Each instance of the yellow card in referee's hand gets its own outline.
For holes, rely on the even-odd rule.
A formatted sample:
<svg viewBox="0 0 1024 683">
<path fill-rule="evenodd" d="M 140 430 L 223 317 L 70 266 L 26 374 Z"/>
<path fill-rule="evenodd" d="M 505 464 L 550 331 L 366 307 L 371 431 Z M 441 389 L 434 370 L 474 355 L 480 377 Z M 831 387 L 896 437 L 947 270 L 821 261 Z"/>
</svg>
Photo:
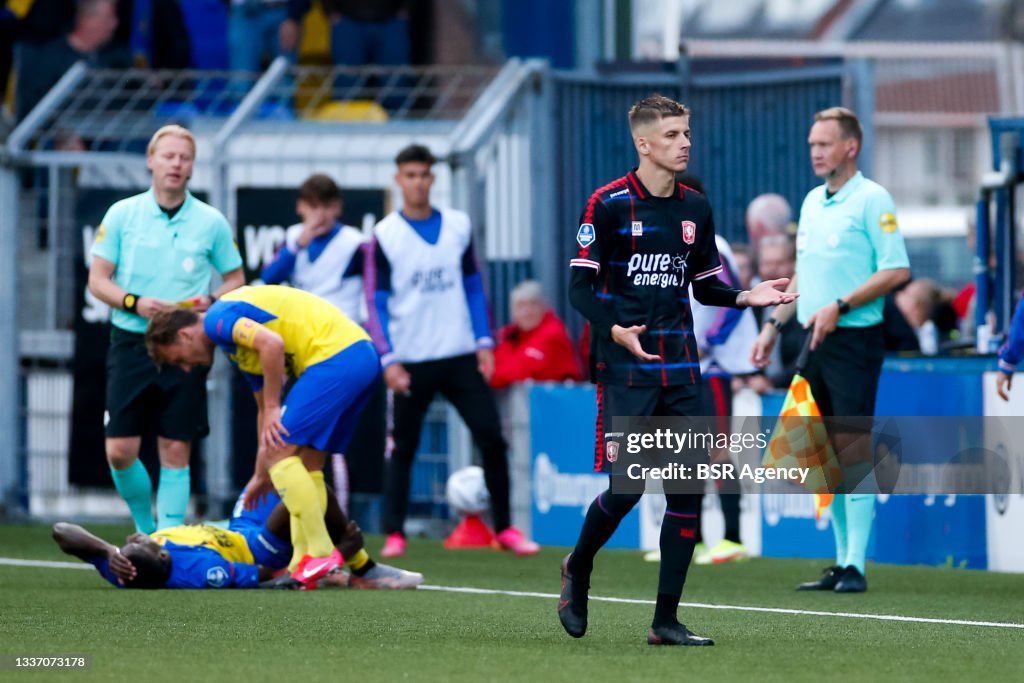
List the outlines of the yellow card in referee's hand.
<svg viewBox="0 0 1024 683">
<path fill-rule="evenodd" d="M 202 296 L 196 296 L 188 299 L 176 302 L 177 306 L 188 308 L 192 308 L 198 305 L 202 302 L 203 298 Z"/>
</svg>

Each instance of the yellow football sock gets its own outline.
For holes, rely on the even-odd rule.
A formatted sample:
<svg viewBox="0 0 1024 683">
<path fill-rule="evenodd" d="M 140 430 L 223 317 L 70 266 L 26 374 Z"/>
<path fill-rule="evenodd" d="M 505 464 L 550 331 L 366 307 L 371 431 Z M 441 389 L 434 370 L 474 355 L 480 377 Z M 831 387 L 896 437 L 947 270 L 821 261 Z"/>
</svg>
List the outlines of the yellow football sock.
<svg viewBox="0 0 1024 683">
<path fill-rule="evenodd" d="M 321 508 L 321 517 L 325 513 L 327 505 L 327 490 L 325 482 L 324 474 L 322 470 L 318 470 L 316 471 L 310 471 L 309 473 L 317 490 L 319 503 Z"/>
<path fill-rule="evenodd" d="M 323 514 L 323 509 L 320 505 L 318 492 L 310 473 L 306 470 L 299 457 L 291 456 L 280 461 L 269 468 L 269 475 L 290 514 L 298 519 L 307 544 L 307 553 L 315 557 L 328 557 L 333 550 L 333 545 L 327 532 Z"/>
<path fill-rule="evenodd" d="M 352 558 L 347 561 L 347 563 L 351 570 L 358 571 L 362 569 L 371 559 L 365 549 L 360 549 Z"/>
<path fill-rule="evenodd" d="M 308 546 L 298 518 L 294 515 L 290 515 L 289 519 L 291 535 L 291 540 L 293 548 L 293 554 L 288 567 L 291 572 L 295 571 L 302 557 L 306 555 L 308 551 Z"/>
</svg>

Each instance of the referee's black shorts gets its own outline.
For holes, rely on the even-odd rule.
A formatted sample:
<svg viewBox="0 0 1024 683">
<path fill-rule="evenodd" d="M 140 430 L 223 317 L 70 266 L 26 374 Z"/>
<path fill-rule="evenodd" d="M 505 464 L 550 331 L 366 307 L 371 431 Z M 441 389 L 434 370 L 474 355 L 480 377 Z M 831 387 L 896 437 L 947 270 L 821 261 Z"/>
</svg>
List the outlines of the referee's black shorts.
<svg viewBox="0 0 1024 683">
<path fill-rule="evenodd" d="M 155 427 L 158 435 L 169 439 L 191 441 L 205 437 L 209 431 L 207 409 L 206 382 L 209 368 L 204 366 L 194 367 L 187 373 L 179 367 L 167 365 L 158 368 L 147 353 L 142 334 L 127 332 L 114 327 L 107 357 L 107 373 L 105 433 L 108 438 L 139 436 Z"/>
<path fill-rule="evenodd" d="M 876 397 L 884 355 L 884 341 L 882 325 L 866 327 L 839 327 L 826 338 L 811 354 L 803 375 L 808 382 L 823 416 L 846 417 L 870 417 L 874 415 Z M 870 421 L 862 420 L 850 421 L 844 429 L 842 420 L 833 423 L 838 431 L 858 432 L 866 430 L 856 425 L 870 425 Z"/>
<path fill-rule="evenodd" d="M 645 417 L 649 416 L 670 417 L 675 416 L 702 417 L 701 385 L 643 386 L 628 386 L 615 384 L 597 383 L 597 409 L 594 472 L 611 473 L 613 463 L 618 460 L 621 449 L 626 447 L 623 434 L 613 432 L 612 417 Z"/>
</svg>

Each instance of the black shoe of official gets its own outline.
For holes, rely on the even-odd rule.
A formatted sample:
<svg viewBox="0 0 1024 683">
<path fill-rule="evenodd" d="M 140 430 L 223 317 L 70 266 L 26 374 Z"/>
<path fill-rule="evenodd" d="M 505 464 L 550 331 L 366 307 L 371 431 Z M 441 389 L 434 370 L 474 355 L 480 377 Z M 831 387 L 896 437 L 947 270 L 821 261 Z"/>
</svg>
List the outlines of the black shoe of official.
<svg viewBox="0 0 1024 683">
<path fill-rule="evenodd" d="M 823 574 L 822 578 L 816 581 L 802 583 L 798 585 L 796 590 L 801 591 L 831 591 L 835 589 L 844 572 L 844 568 L 837 566 L 833 566 L 826 569 Z"/>
<path fill-rule="evenodd" d="M 558 608 L 559 619 L 565 631 L 574 638 L 580 638 L 587 632 L 587 592 L 589 588 L 589 583 L 586 579 L 576 578 L 569 571 L 568 564 L 571 553 L 564 558 L 561 567 L 561 591 Z"/>
<path fill-rule="evenodd" d="M 714 646 L 714 641 L 710 638 L 698 636 L 687 629 L 685 625 L 677 623 L 668 626 L 656 627 L 651 627 L 648 633 L 647 641 L 649 645 L 701 646 Z"/>
<path fill-rule="evenodd" d="M 845 568 L 834 588 L 834 592 L 839 593 L 861 593 L 867 591 L 867 585 L 865 576 L 855 567 L 851 565 Z"/>
</svg>

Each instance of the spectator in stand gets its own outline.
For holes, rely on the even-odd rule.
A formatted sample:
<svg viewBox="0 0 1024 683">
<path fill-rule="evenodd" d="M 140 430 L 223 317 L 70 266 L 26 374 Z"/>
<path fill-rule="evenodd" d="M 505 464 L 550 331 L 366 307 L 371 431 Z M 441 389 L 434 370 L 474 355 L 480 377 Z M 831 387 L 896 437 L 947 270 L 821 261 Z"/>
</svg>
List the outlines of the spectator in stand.
<svg viewBox="0 0 1024 683">
<path fill-rule="evenodd" d="M 785 198 L 775 193 L 765 193 L 754 198 L 747 207 L 746 216 L 746 227 L 754 254 L 758 253 L 761 240 L 770 235 L 786 235 L 790 230 L 790 225 L 792 221 L 792 210 Z"/>
<path fill-rule="evenodd" d="M 230 68 L 237 71 L 257 72 L 262 69 L 265 58 L 272 59 L 283 55 L 294 63 L 300 35 L 300 21 L 289 19 L 292 3 L 287 0 L 230 0 L 229 36 Z M 308 0 L 303 15 L 309 5 Z"/>
<path fill-rule="evenodd" d="M 118 29 L 114 36 L 112 50 L 128 55 L 132 65 L 137 68 L 148 69 L 189 69 L 192 65 L 192 52 L 190 35 L 178 0 L 118 0 Z"/>
<path fill-rule="evenodd" d="M 19 48 L 15 104 L 17 120 L 22 120 L 60 79 L 71 66 L 81 60 L 93 65 L 122 66 L 100 55 L 100 50 L 111 41 L 118 26 L 117 0 L 81 0 L 78 4 L 72 29 L 65 35 L 40 43 L 24 41 Z"/>
<path fill-rule="evenodd" d="M 330 23 L 330 38 L 332 62 L 335 66 L 354 67 L 369 65 L 400 67 L 410 64 L 411 58 L 409 10 L 413 0 L 377 0 L 370 2 L 359 0 L 320 0 Z M 372 99 L 390 112 L 401 109 L 406 103 L 414 80 L 407 75 L 372 76 L 367 87 L 367 79 L 344 73 L 334 79 L 334 100 Z M 289 0 L 289 19 L 283 26 L 283 31 L 298 34 L 300 21 L 311 6 L 312 0 Z"/>
<path fill-rule="evenodd" d="M 912 281 L 888 296 L 883 313 L 887 351 L 919 351 L 926 355 L 935 355 L 938 351 L 938 331 L 932 317 L 940 301 L 941 292 L 935 282 L 926 278 Z"/>
<path fill-rule="evenodd" d="M 43 44 L 61 37 L 74 29 L 77 0 L 30 0 L 24 8 L 19 8 L 17 3 L 5 0 L 9 10 L 20 18 L 17 29 L 17 40 L 23 43 Z"/>
<path fill-rule="evenodd" d="M 6 92 L 9 77 L 13 64 L 13 49 L 19 26 L 20 20 L 28 8 L 21 3 L 14 7 L 10 6 L 9 0 L 0 0 L 0 100 Z"/>
<path fill-rule="evenodd" d="M 757 281 L 754 257 L 749 246 L 744 244 L 737 244 L 732 246 L 733 253 L 739 284 L 742 288 L 749 289 Z"/>
<path fill-rule="evenodd" d="M 547 381 L 582 380 L 582 372 L 572 343 L 564 324 L 547 305 L 539 281 L 527 280 L 518 284 L 511 292 L 512 322 L 499 330 L 498 343 L 495 349 L 495 369 L 490 382 L 492 387 L 500 389 L 525 380 Z"/>
<path fill-rule="evenodd" d="M 760 393 L 773 389 L 782 389 L 787 388 L 795 372 L 796 361 L 802 349 L 807 332 L 795 318 L 791 318 L 779 331 L 779 341 L 774 348 L 768 365 L 764 370 L 764 376 L 767 382 L 752 378 L 751 386 Z M 792 278 L 795 272 L 795 245 L 793 239 L 786 235 L 771 235 L 762 239 L 758 256 L 759 276 L 763 279 Z M 762 321 L 769 319 L 774 309 L 769 309 L 763 315 Z"/>
<path fill-rule="evenodd" d="M 361 0 L 321 0 L 324 10 L 331 24 L 331 48 L 333 64 L 341 66 L 358 66 L 369 64 L 400 66 L 410 64 L 409 17 L 410 0 L 376 0 L 372 3 Z M 298 36 L 301 21 L 312 5 L 312 0 L 288 0 L 287 19 L 282 26 L 282 37 L 286 34 Z"/>
</svg>

